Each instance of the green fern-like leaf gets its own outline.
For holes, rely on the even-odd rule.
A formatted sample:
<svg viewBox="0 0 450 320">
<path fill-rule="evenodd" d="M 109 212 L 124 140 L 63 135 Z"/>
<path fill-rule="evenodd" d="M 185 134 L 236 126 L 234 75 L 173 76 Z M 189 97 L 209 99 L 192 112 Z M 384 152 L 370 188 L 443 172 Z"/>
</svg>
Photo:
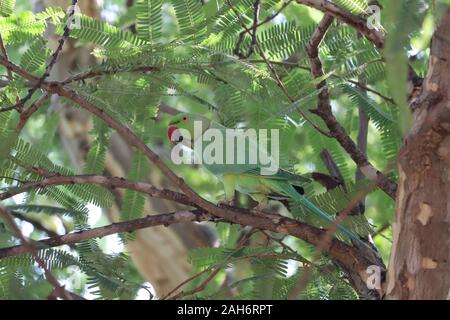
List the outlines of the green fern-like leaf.
<svg viewBox="0 0 450 320">
<path fill-rule="evenodd" d="M 263 31 L 258 35 L 258 41 L 271 58 L 277 58 L 286 59 L 295 53 L 303 52 L 307 42 L 314 31 L 315 26 L 313 26 L 302 28 L 297 27 L 295 23 L 286 23 L 284 24 L 279 24 L 275 25 L 270 28 Z"/>
<path fill-rule="evenodd" d="M 137 23 L 136 27 L 139 37 L 152 43 L 158 40 L 161 36 L 162 14 L 162 0 L 140 0 L 136 3 L 137 11 L 136 17 Z"/>
<path fill-rule="evenodd" d="M 359 89 L 353 86 L 347 85 L 342 85 L 341 87 L 345 93 L 349 95 L 353 103 L 357 106 L 364 109 L 379 130 L 382 130 L 387 127 L 393 125 L 393 120 L 389 114 L 380 108 L 375 101 L 374 101 L 363 92 Z"/>
<path fill-rule="evenodd" d="M 122 221 L 128 220 L 141 217 L 143 213 L 145 202 L 145 198 L 143 194 L 132 190 L 126 190 L 123 203 L 121 217 Z M 129 175 L 129 179 L 134 180 L 138 180 L 143 178 L 147 174 L 149 167 L 148 161 L 146 157 L 139 151 L 134 151 L 131 169 Z"/>
<path fill-rule="evenodd" d="M 93 132 L 95 135 L 95 139 L 91 145 L 88 153 L 86 159 L 86 163 L 84 169 L 84 173 L 98 174 L 102 174 L 104 170 L 104 163 L 109 140 L 110 136 L 110 129 L 104 122 L 94 118 L 94 127 Z"/>
<path fill-rule="evenodd" d="M 18 134 L 16 131 L 8 130 L 4 130 L 0 131 L 0 160 L 2 160 L 6 158 L 14 147 L 18 140 Z"/>
<path fill-rule="evenodd" d="M 369 0 L 334 0 L 333 2 L 342 7 L 353 13 L 362 15 L 366 15 L 369 14 L 370 10 L 368 4 Z"/>
<path fill-rule="evenodd" d="M 205 22 L 205 17 L 202 6 L 200 2 L 195 0 L 171 0 L 177 18 L 179 30 L 182 35 L 191 35 L 195 34 L 197 38 L 205 33 L 206 29 L 204 24 Z"/>
<path fill-rule="evenodd" d="M 111 207 L 114 196 L 107 190 L 101 187 L 94 185 L 78 185 L 74 185 L 58 186 L 40 189 L 41 194 L 46 194 L 52 197 L 59 203 L 68 208 L 82 211 L 86 211 L 83 202 L 90 202 L 101 207 Z M 17 143 L 14 147 L 14 156 L 10 158 L 16 166 L 24 168 L 28 171 L 31 167 L 37 167 L 49 172 L 58 173 L 62 175 L 73 175 L 73 172 L 63 167 L 53 164 L 41 151 L 36 149 L 29 143 L 19 138 Z M 28 180 L 39 180 L 43 178 L 27 172 L 25 176 Z M 81 198 L 83 201 L 79 202 Z"/>
<path fill-rule="evenodd" d="M 65 14 L 61 7 L 55 6 L 57 7 L 49 7 L 38 13 L 36 15 L 37 20 L 39 20 L 44 21 L 49 20 L 55 25 L 61 22 L 61 21 L 65 16 Z"/>
<path fill-rule="evenodd" d="M 61 8 L 57 7 L 48 7 L 46 10 L 35 15 L 31 12 L 27 11 L 22 12 L 5 17 L 0 17 L 0 32 L 2 35 L 3 41 L 7 44 L 20 43 L 33 38 L 43 33 L 47 25 L 47 20 L 49 20 L 55 24 L 60 22 L 60 21 L 65 15 Z"/>
<path fill-rule="evenodd" d="M 16 0 L 0 0 L 0 15 L 4 17 L 10 16 L 13 13 L 15 5 Z"/>
<path fill-rule="evenodd" d="M 45 63 L 51 52 L 51 50 L 46 47 L 47 42 L 43 37 L 39 37 L 33 41 L 30 46 L 25 53 L 21 56 L 20 65 L 21 67 L 30 72 L 33 73 L 45 67 Z"/>
<path fill-rule="evenodd" d="M 0 296 L 4 297 L 7 299 L 9 298 L 11 294 L 10 291 L 10 282 L 9 284 L 10 278 L 10 274 L 7 269 L 4 265 L 0 265 Z"/>
<path fill-rule="evenodd" d="M 81 15 L 79 18 L 79 28 L 73 28 L 70 33 L 71 37 L 94 43 L 99 46 L 106 48 L 116 48 L 114 47 L 131 48 L 136 47 L 145 43 L 145 41 L 137 37 L 130 32 L 125 32 L 114 26 L 102 21 L 87 16 Z M 59 23 L 56 31 L 59 35 L 63 34 L 65 23 Z"/>
<path fill-rule="evenodd" d="M 21 43 L 36 36 L 41 35 L 45 30 L 46 23 L 40 20 L 36 20 L 32 12 L 21 12 L 4 18 L 0 18 L 0 32 L 2 35 L 3 41 L 7 44 Z"/>
<path fill-rule="evenodd" d="M 226 256 L 225 250 L 221 247 L 219 248 L 198 248 L 189 250 L 188 259 L 189 263 L 194 267 L 198 269 L 201 269 L 219 264 Z"/>
</svg>

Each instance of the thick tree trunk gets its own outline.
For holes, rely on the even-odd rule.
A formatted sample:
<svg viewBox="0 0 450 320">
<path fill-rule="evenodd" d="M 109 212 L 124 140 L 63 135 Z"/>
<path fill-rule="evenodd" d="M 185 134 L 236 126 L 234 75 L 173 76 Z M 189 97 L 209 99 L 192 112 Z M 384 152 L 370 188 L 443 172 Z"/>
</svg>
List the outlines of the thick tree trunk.
<svg viewBox="0 0 450 320">
<path fill-rule="evenodd" d="M 395 222 L 393 227 L 394 235 L 386 292 L 386 299 L 450 299 L 450 140 L 450 10 L 445 13 L 433 37 L 429 69 L 421 94 L 412 105 L 414 111 L 415 123 L 405 142 L 398 159 L 398 166 L 400 175 Z"/>
</svg>

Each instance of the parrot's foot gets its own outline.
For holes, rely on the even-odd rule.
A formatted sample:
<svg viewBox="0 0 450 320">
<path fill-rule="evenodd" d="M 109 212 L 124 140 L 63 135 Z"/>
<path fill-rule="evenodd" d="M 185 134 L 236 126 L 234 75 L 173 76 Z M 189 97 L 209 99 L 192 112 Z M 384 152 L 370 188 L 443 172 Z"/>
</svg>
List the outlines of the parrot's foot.
<svg viewBox="0 0 450 320">
<path fill-rule="evenodd" d="M 235 199 L 234 197 L 229 200 L 220 201 L 218 202 L 218 206 L 224 206 L 222 205 L 229 206 L 235 206 Z"/>
<path fill-rule="evenodd" d="M 264 202 L 259 202 L 258 205 L 253 208 L 253 211 L 254 209 L 256 215 L 264 216 L 265 218 L 269 213 L 269 215 L 274 213 L 269 210 L 269 204 Z"/>
<path fill-rule="evenodd" d="M 255 209 L 254 210 L 260 211 L 262 212 L 267 211 L 268 207 L 268 203 L 263 202 L 259 202 L 257 206 L 253 208 Z"/>
</svg>

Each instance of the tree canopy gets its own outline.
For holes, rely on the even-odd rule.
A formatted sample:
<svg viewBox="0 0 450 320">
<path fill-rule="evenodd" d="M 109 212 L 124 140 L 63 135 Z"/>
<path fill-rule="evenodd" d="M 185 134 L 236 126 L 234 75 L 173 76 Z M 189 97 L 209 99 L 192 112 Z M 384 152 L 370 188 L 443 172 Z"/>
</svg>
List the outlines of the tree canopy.
<svg viewBox="0 0 450 320">
<path fill-rule="evenodd" d="M 395 164 L 404 139 L 413 126 L 414 101 L 429 69 L 431 37 L 449 2 L 425 0 L 382 1 L 354 0 L 220 0 L 216 1 L 176 0 L 104 0 L 97 17 L 83 11 L 82 0 L 44 7 L 31 5 L 29 1 L 0 0 L 0 122 L 0 214 L 0 297 L 11 299 L 45 299 L 52 296 L 67 299 L 140 299 L 380 299 L 393 238 L 392 228 L 400 172 Z M 306 197 L 369 245 L 369 251 L 295 201 L 270 202 L 271 214 L 252 210 L 256 203 L 244 194 L 238 194 L 233 204 L 223 204 L 223 184 L 199 166 L 173 164 L 170 160 L 171 145 L 166 132 L 169 117 L 180 112 L 199 113 L 230 128 L 280 129 L 280 167 L 313 180 L 304 186 Z M 184 282 L 162 293 L 131 259 L 129 243 L 135 241 L 142 229 L 184 223 L 201 224 L 210 234 L 210 246 L 190 246 L 186 257 L 189 267 Z M 89 126 L 79 131 L 87 136 L 78 147 L 83 151 L 78 163 L 67 149 L 73 148 L 61 139 L 65 114 L 62 109 L 87 112 Z M 69 44 L 74 51 L 82 48 L 93 62 L 83 66 L 73 63 L 62 79 L 54 75 Z M 129 148 L 130 166 L 119 175 L 111 170 L 110 153 L 118 136 Z M 180 203 L 183 209 L 168 211 L 149 210 L 147 205 L 158 198 Z M 158 171 L 161 184 L 145 180 L 154 171 Z"/>
</svg>

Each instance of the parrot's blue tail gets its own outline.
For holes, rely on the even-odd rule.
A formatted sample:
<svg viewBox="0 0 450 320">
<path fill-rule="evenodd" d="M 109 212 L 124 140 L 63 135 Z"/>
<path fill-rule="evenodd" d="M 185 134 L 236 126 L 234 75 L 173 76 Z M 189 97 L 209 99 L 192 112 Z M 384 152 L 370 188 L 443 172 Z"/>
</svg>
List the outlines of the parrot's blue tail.
<svg viewBox="0 0 450 320">
<path fill-rule="evenodd" d="M 367 243 L 363 241 L 356 235 L 337 223 L 334 219 L 322 211 L 310 201 L 302 195 L 297 193 L 297 196 L 294 198 L 299 201 L 305 206 L 318 215 L 328 221 L 332 223 L 341 231 L 349 237 L 357 242 L 367 248 L 378 256 L 379 255 L 377 251 Z"/>
<path fill-rule="evenodd" d="M 305 197 L 296 191 L 293 186 L 290 186 L 289 190 L 283 190 L 294 199 L 300 202 L 314 213 L 333 224 L 342 232 L 352 239 L 362 244 L 368 245 L 362 241 L 359 237 L 348 230 L 336 222 L 332 217 L 325 213 L 321 210 Z"/>
<path fill-rule="evenodd" d="M 359 242 L 362 242 L 360 238 L 356 235 L 351 232 L 347 229 L 339 224 L 330 216 L 322 211 L 310 201 L 306 198 L 303 196 L 299 194 L 299 196 L 303 199 L 298 199 L 301 203 L 313 212 L 328 221 L 335 225 L 338 229 L 352 239 Z"/>
<path fill-rule="evenodd" d="M 297 201 L 312 211 L 312 212 L 326 220 L 335 225 L 339 230 L 359 244 L 361 244 L 372 251 L 377 255 L 379 254 L 375 250 L 363 241 L 356 235 L 345 228 L 339 224 L 330 216 L 321 210 L 315 205 L 305 197 L 296 190 L 291 184 L 287 183 L 282 183 L 274 182 L 269 185 L 272 189 L 276 190 L 281 193 L 288 196 Z M 269 179 L 266 183 L 272 182 Z"/>
</svg>

